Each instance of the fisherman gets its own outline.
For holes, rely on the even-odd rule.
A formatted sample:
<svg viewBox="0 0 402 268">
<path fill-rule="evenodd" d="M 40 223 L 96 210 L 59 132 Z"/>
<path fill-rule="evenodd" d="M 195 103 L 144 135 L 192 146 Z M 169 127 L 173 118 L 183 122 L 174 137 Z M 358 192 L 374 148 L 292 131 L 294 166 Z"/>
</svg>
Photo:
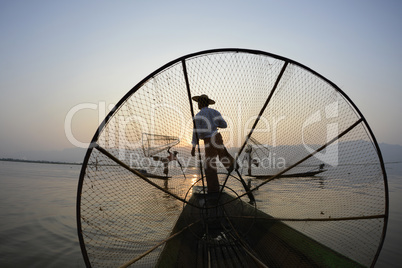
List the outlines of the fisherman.
<svg viewBox="0 0 402 268">
<path fill-rule="evenodd" d="M 170 147 L 168 150 L 169 155 L 167 157 L 153 156 L 152 155 L 153 160 L 162 162 L 164 167 L 163 173 L 167 176 L 166 177 L 168 176 L 169 170 L 168 166 L 171 161 L 178 161 L 177 154 L 179 153 L 176 151 L 175 150 L 172 154 L 170 151 Z"/>
<path fill-rule="evenodd" d="M 220 113 L 216 110 L 208 107 L 208 106 L 216 103 L 206 95 L 204 94 L 199 96 L 195 96 L 191 99 L 198 103 L 198 108 L 201 110 L 194 116 L 195 128 L 193 132 L 191 156 L 195 156 L 195 148 L 198 143 L 197 138 L 204 140 L 205 150 L 205 169 L 208 193 L 215 193 L 219 192 L 219 182 L 217 172 L 217 157 L 219 156 L 220 161 L 228 171 L 230 173 L 234 168 L 235 164 L 235 160 L 229 153 L 223 144 L 223 140 L 221 135 L 218 131 L 218 128 L 226 128 L 227 124 Z"/>
<path fill-rule="evenodd" d="M 251 145 L 247 145 L 246 149 L 245 150 L 245 156 L 242 162 L 247 161 L 248 165 L 248 176 L 253 176 L 250 174 L 252 174 L 251 170 L 252 166 L 253 165 L 257 167 L 258 167 L 260 163 L 257 158 L 252 158 L 252 153 L 253 149 Z"/>
</svg>

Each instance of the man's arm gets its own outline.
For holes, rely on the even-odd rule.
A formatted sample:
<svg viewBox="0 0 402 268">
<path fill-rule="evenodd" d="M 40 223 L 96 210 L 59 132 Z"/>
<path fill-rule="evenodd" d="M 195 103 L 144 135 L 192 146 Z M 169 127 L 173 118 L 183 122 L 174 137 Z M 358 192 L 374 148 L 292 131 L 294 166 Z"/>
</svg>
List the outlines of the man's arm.
<svg viewBox="0 0 402 268">
<path fill-rule="evenodd" d="M 214 117 L 214 123 L 215 123 L 217 127 L 222 128 L 227 128 L 227 124 L 225 120 L 223 118 L 221 114 L 217 111 L 216 110 L 216 115 Z"/>
</svg>

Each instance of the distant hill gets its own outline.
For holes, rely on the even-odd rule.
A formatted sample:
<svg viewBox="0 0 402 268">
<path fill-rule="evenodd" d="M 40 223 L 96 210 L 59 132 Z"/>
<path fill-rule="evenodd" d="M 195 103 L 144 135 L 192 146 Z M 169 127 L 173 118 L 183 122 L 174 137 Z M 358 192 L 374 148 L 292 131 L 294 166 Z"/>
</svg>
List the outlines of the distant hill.
<svg viewBox="0 0 402 268">
<path fill-rule="evenodd" d="M 69 148 L 64 150 L 42 151 L 24 151 L 16 153 L 2 157 L 3 158 L 8 158 L 24 160 L 35 161 L 57 162 L 78 163 L 82 163 L 85 155 L 86 149 L 80 148 Z"/>
<path fill-rule="evenodd" d="M 14 159 L 12 158 L 0 158 L 0 161 L 11 162 L 22 162 L 31 163 L 48 164 L 61 164 L 76 165 L 80 165 L 83 163 L 71 162 L 61 162 L 55 161 L 33 160 Z"/>
<path fill-rule="evenodd" d="M 380 144 L 379 144 L 383 157 L 385 163 L 386 171 L 388 175 L 395 175 L 402 176 L 402 146 L 400 145 L 394 145 L 382 143 Z"/>
<path fill-rule="evenodd" d="M 0 157 L 3 158 L 8 158 L 24 160 L 43 162 L 55 162 L 78 163 L 82 163 L 87 149 L 81 148 L 69 148 L 64 150 L 44 151 L 28 151 L 20 152 L 10 155 Z M 385 162 L 387 167 L 387 172 L 402 174 L 402 146 L 383 143 L 379 144 Z"/>
<path fill-rule="evenodd" d="M 379 145 L 385 162 L 402 162 L 402 146 L 400 145 L 393 145 L 384 143 L 380 143 Z"/>
</svg>

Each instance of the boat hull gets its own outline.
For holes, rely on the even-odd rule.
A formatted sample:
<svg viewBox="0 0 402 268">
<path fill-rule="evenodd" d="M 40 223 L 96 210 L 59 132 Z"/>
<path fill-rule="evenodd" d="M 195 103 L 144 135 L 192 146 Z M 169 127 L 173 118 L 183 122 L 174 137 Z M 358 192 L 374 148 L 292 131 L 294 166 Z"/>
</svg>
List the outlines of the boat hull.
<svg viewBox="0 0 402 268">
<path fill-rule="evenodd" d="M 178 234 L 166 243 L 158 261 L 157 267 L 292 267 L 365 267 L 358 263 L 340 254 L 294 229 L 284 223 L 257 209 L 251 205 L 226 193 L 222 193 L 217 206 L 207 209 L 200 209 L 186 204 L 171 234 Z M 190 203 L 197 205 L 208 203 L 208 198 L 200 194 L 195 194 L 190 198 Z"/>
</svg>

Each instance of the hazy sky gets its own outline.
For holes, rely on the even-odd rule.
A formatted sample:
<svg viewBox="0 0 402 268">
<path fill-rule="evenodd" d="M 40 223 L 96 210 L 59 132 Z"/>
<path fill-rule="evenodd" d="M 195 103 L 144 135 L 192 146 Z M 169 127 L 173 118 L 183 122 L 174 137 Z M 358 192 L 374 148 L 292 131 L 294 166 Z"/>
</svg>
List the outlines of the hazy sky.
<svg viewBox="0 0 402 268">
<path fill-rule="evenodd" d="M 103 118 L 105 109 L 114 104 L 129 90 L 143 78 L 153 71 L 171 60 L 190 53 L 213 48 L 235 47 L 262 50 L 293 59 L 313 69 L 337 84 L 354 102 L 365 116 L 379 142 L 402 145 L 401 103 L 402 97 L 402 0 L 362 1 L 268 1 L 247 0 L 179 1 L 39 1 L 0 0 L 0 93 L 0 158 L 19 151 L 36 150 L 58 150 L 74 147 L 66 137 L 64 125 L 70 110 L 79 107 L 88 107 L 71 117 L 73 135 L 80 142 L 89 142 L 98 126 L 98 114 Z"/>
</svg>

